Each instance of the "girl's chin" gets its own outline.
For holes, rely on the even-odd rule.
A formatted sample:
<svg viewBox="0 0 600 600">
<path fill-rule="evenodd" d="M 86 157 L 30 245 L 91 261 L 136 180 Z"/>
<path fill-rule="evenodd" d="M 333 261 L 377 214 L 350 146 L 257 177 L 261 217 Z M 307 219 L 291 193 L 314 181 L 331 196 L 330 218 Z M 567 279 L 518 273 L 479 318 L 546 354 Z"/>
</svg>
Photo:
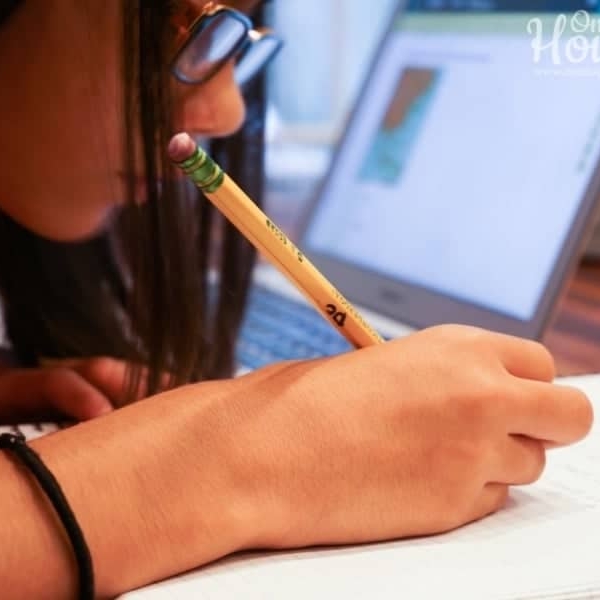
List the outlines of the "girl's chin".
<svg viewBox="0 0 600 600">
<path fill-rule="evenodd" d="M 51 241 L 62 243 L 73 243 L 84 242 L 99 236 L 106 231 L 112 221 L 112 210 L 110 214 L 92 221 L 72 223 L 64 222 L 56 227 L 41 227 L 37 228 L 33 227 L 30 228 L 34 233 Z"/>
</svg>

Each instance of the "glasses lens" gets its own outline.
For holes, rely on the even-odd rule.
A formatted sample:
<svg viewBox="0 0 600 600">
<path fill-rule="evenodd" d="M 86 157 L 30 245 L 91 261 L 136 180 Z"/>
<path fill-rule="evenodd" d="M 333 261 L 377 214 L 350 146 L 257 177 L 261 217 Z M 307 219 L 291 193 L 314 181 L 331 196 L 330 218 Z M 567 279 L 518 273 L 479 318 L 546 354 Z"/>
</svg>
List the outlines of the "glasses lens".
<svg viewBox="0 0 600 600">
<path fill-rule="evenodd" d="M 227 13 L 218 13 L 209 19 L 194 33 L 177 58 L 175 65 L 175 69 L 177 76 L 186 81 L 193 82 L 201 82 L 212 74 L 226 60 L 235 52 L 241 43 L 246 39 L 247 27 L 242 21 Z"/>
<path fill-rule="evenodd" d="M 239 58 L 235 70 L 235 76 L 237 84 L 242 85 L 248 81 L 267 64 L 268 64 L 281 48 L 282 44 L 281 40 L 274 36 L 267 35 L 249 44 L 243 53 Z"/>
</svg>

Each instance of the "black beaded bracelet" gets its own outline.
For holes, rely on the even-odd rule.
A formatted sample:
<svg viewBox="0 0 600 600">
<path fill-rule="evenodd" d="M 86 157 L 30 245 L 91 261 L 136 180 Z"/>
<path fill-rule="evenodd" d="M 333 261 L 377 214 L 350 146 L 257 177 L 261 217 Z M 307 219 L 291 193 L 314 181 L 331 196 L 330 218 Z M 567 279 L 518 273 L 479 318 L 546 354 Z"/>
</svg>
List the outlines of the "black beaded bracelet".
<svg viewBox="0 0 600 600">
<path fill-rule="evenodd" d="M 64 526 L 72 545 L 78 566 L 79 578 L 79 600 L 93 600 L 95 596 L 93 566 L 90 552 L 81 529 L 71 508 L 58 482 L 52 473 L 45 465 L 40 457 L 32 448 L 27 445 L 25 438 L 21 433 L 17 434 L 2 433 L 0 437 L 0 449 L 5 449 L 11 452 L 32 474 L 50 501 Z"/>
</svg>

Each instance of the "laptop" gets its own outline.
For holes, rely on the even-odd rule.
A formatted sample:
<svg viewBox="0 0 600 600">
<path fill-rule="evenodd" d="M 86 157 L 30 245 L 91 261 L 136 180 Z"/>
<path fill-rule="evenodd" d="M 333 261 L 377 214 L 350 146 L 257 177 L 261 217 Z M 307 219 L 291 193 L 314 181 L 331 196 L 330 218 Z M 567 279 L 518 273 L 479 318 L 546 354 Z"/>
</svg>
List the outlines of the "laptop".
<svg viewBox="0 0 600 600">
<path fill-rule="evenodd" d="M 380 44 L 322 184 L 306 214 L 297 244 L 332 283 L 361 311 L 373 327 L 389 338 L 440 323 L 463 323 L 539 340 L 593 229 L 600 179 L 600 68 L 591 52 L 569 50 L 569 19 L 590 2 L 522 0 L 423 0 L 399 5 Z M 351 346 L 318 314 L 272 266 L 259 266 L 238 345 L 237 359 L 243 367 L 252 369 L 277 360 L 335 354 Z M 562 10 L 568 25 L 559 40 L 552 37 Z M 593 24 L 600 17 L 585 13 Z"/>
</svg>

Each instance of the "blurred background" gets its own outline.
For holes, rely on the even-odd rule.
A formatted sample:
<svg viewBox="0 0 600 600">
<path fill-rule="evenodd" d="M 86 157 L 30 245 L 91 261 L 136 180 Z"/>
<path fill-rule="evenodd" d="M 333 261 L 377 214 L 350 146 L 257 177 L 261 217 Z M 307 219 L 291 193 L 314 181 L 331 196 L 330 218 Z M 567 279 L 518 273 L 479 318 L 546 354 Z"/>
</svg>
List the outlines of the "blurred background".
<svg viewBox="0 0 600 600">
<path fill-rule="evenodd" d="M 375 49 L 399 0 L 373 0 L 367 4 L 362 0 L 272 0 L 268 5 L 268 17 L 273 27 L 285 41 L 285 46 L 270 67 L 269 75 L 266 168 L 267 182 L 265 204 L 266 210 L 280 226 L 292 235 L 303 211 L 328 167 L 332 149 L 342 132 L 349 110 L 365 76 Z M 600 259 L 600 224 L 587 250 L 587 259 Z"/>
</svg>

